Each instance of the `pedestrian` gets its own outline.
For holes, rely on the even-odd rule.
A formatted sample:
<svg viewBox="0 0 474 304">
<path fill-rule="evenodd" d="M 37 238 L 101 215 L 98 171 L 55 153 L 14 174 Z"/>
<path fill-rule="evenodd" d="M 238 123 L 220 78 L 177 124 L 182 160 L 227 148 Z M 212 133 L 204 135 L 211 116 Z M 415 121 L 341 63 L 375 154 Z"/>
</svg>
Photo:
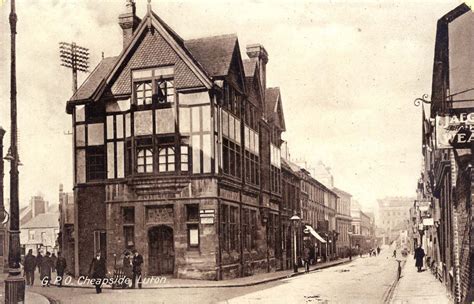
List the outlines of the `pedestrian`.
<svg viewBox="0 0 474 304">
<path fill-rule="evenodd" d="M 396 258 L 396 248 L 393 252 L 393 257 Z"/>
<path fill-rule="evenodd" d="M 133 257 L 132 263 L 133 269 L 132 288 L 135 288 L 135 284 L 138 280 L 138 288 L 142 288 L 141 266 L 143 263 L 143 257 L 139 254 L 137 250 L 134 249 L 132 252 L 134 256 Z"/>
<path fill-rule="evenodd" d="M 377 248 L 377 255 L 380 255 L 381 250 L 379 246 Z"/>
<path fill-rule="evenodd" d="M 35 285 L 34 284 L 34 273 L 36 266 L 36 257 L 32 254 L 33 250 L 29 249 L 28 253 L 25 257 L 24 262 L 24 274 L 26 278 L 26 285 L 31 286 Z"/>
<path fill-rule="evenodd" d="M 50 252 L 46 252 L 46 255 L 41 259 L 40 272 L 40 278 L 42 286 L 45 287 L 45 286 L 50 287 L 52 265 L 51 255 Z"/>
<path fill-rule="evenodd" d="M 58 287 L 61 287 L 62 285 L 64 275 L 67 265 L 66 259 L 62 256 L 61 252 L 58 252 L 58 255 L 57 260 L 55 266 L 57 274 L 57 281 Z"/>
<path fill-rule="evenodd" d="M 310 249 L 306 246 L 305 245 L 304 252 L 304 257 L 305 269 L 305 273 L 309 273 L 310 256 Z"/>
<path fill-rule="evenodd" d="M 105 258 L 102 257 L 100 252 L 97 252 L 96 257 L 92 259 L 89 270 L 89 273 L 92 279 L 96 289 L 96 293 L 98 294 L 102 292 L 102 290 L 101 286 L 106 275 L 106 265 Z"/>
<path fill-rule="evenodd" d="M 122 267 L 125 278 L 126 278 L 124 286 L 125 285 L 128 289 L 130 281 L 132 280 L 133 274 L 133 270 L 132 259 L 129 251 L 126 251 L 124 255 L 123 261 L 123 265 Z"/>
<path fill-rule="evenodd" d="M 52 266 L 53 264 L 52 271 L 55 272 L 56 272 L 56 267 L 57 257 L 55 253 L 53 252 L 51 256 Z"/>
<path fill-rule="evenodd" d="M 425 255 L 425 253 L 420 244 L 417 249 L 416 247 L 414 254 L 414 258 L 416 261 L 415 265 L 418 269 L 418 272 L 420 272 L 422 271 L 423 263 L 423 259 Z"/>
<path fill-rule="evenodd" d="M 41 270 L 42 258 L 43 258 L 41 250 L 38 250 L 37 253 L 36 259 L 36 263 L 38 270 L 39 274 L 41 274 Z"/>
</svg>

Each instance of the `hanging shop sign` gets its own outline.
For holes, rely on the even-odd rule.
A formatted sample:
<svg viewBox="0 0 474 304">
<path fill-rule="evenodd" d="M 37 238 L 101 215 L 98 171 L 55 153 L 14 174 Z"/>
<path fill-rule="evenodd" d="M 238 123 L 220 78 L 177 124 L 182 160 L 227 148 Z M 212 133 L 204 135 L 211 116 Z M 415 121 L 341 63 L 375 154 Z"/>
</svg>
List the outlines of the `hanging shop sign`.
<svg viewBox="0 0 474 304">
<path fill-rule="evenodd" d="M 436 116 L 436 147 L 439 149 L 462 148 L 469 148 L 474 146 L 474 112 L 470 112 L 466 109 L 455 109 L 457 110 L 452 110 L 450 114 Z"/>
</svg>

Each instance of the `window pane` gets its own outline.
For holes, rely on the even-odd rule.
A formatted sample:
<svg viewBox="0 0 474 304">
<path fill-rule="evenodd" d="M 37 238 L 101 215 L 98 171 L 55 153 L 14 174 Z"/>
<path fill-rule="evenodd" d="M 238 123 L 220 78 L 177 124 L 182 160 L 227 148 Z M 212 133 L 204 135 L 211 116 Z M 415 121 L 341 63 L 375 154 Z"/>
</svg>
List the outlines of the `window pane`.
<svg viewBox="0 0 474 304">
<path fill-rule="evenodd" d="M 240 126 L 240 121 L 239 119 L 235 119 L 235 139 L 238 144 L 240 144 L 241 140 L 239 139 L 241 139 Z"/>
<path fill-rule="evenodd" d="M 115 158 L 114 143 L 108 143 L 107 146 L 107 178 L 111 179 L 115 178 Z"/>
<path fill-rule="evenodd" d="M 244 132 L 245 148 L 248 150 L 250 150 L 250 142 L 249 144 L 250 136 L 250 131 L 249 127 L 245 126 L 244 128 Z"/>
<path fill-rule="evenodd" d="M 210 111 L 210 106 L 202 106 L 202 127 L 203 125 L 202 131 L 205 132 L 210 131 L 211 122 Z"/>
<path fill-rule="evenodd" d="M 179 116 L 180 124 L 179 122 L 180 128 L 180 132 L 183 133 L 189 133 L 190 131 L 190 108 L 180 107 L 179 112 L 180 110 L 180 118 Z"/>
<path fill-rule="evenodd" d="M 135 125 L 134 124 L 135 135 L 148 135 L 152 134 L 152 112 L 150 111 L 140 111 L 134 113 Z"/>
<path fill-rule="evenodd" d="M 186 146 L 181 146 L 181 171 L 188 171 L 188 147 Z"/>
<path fill-rule="evenodd" d="M 76 139 L 76 147 L 84 147 L 85 145 L 85 125 L 76 125 L 75 130 L 76 128 L 76 135 L 75 133 Z"/>
<path fill-rule="evenodd" d="M 86 180 L 86 176 L 85 171 L 86 173 L 85 154 L 85 150 L 83 149 L 80 149 L 76 150 L 76 182 L 79 183 L 84 183 Z"/>
<path fill-rule="evenodd" d="M 114 116 L 107 116 L 107 122 L 106 120 L 107 126 L 107 139 L 113 139 L 114 137 Z"/>
<path fill-rule="evenodd" d="M 234 120 L 235 120 L 233 116 L 231 115 L 229 115 L 229 138 L 233 140 L 235 140 L 235 131 Z"/>
<path fill-rule="evenodd" d="M 222 112 L 222 121 L 223 135 L 225 136 L 229 136 L 228 125 L 229 124 L 228 121 L 229 117 L 227 112 L 223 111 Z"/>
<path fill-rule="evenodd" d="M 124 151 L 124 142 L 117 142 L 117 178 L 123 178 L 124 176 L 124 168 L 125 164 Z"/>
<path fill-rule="evenodd" d="M 192 110 L 192 132 L 199 132 L 200 130 L 200 107 L 193 107 Z"/>
<path fill-rule="evenodd" d="M 210 102 L 209 94 L 206 90 L 206 92 L 190 93 L 180 93 L 179 96 L 179 103 L 185 105 L 199 104 L 208 103 Z"/>
<path fill-rule="evenodd" d="M 259 137 L 258 133 L 255 133 L 255 150 L 257 155 L 259 155 Z"/>
<path fill-rule="evenodd" d="M 95 124 L 89 124 L 88 127 L 88 146 L 101 145 L 105 144 L 104 143 L 104 124 L 102 123 L 99 123 Z"/>
<path fill-rule="evenodd" d="M 75 111 L 75 116 L 76 122 L 81 122 L 85 121 L 85 106 L 83 105 L 78 105 L 80 106 L 76 106 Z"/>
<path fill-rule="evenodd" d="M 211 172 L 211 156 L 212 158 L 211 151 L 211 139 L 210 134 L 206 134 L 204 135 L 203 136 L 203 171 L 204 173 L 208 173 Z"/>
<path fill-rule="evenodd" d="M 126 137 L 130 137 L 131 135 L 131 117 L 130 113 L 127 113 L 125 116 L 125 135 Z"/>
<path fill-rule="evenodd" d="M 124 129 L 123 120 L 123 115 L 116 115 L 116 135 L 118 139 L 124 138 L 123 137 L 123 127 Z"/>
<path fill-rule="evenodd" d="M 156 110 L 155 114 L 156 126 L 156 130 L 157 134 L 175 133 L 175 120 L 174 109 L 172 108 L 168 108 L 166 109 L 162 109 Z"/>
<path fill-rule="evenodd" d="M 192 137 L 192 149 L 193 157 L 192 155 L 193 167 L 193 173 L 199 173 L 201 172 L 200 161 L 200 151 L 201 153 L 200 144 L 200 137 L 199 135 L 195 135 L 193 136 Z"/>
</svg>

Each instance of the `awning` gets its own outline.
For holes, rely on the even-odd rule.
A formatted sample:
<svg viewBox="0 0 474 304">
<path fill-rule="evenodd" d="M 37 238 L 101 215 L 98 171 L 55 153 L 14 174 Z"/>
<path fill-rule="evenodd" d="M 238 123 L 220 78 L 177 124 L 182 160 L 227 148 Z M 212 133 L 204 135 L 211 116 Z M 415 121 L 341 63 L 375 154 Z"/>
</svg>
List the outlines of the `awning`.
<svg viewBox="0 0 474 304">
<path fill-rule="evenodd" d="M 326 240 L 323 239 L 311 226 L 307 225 L 305 225 L 305 228 L 309 230 L 309 231 L 316 239 L 322 243 L 326 243 Z"/>
</svg>

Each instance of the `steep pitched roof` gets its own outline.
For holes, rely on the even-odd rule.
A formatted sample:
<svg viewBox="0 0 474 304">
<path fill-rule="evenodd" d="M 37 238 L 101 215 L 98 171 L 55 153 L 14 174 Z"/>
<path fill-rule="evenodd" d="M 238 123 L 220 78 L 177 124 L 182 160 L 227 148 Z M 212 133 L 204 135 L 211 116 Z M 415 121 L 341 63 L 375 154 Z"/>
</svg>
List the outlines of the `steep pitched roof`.
<svg viewBox="0 0 474 304">
<path fill-rule="evenodd" d="M 265 92 L 265 111 L 267 116 L 269 120 L 274 122 L 283 130 L 285 130 L 285 124 L 282 109 L 280 87 L 275 87 L 273 88 L 267 88 Z"/>
<path fill-rule="evenodd" d="M 23 225 L 22 224 L 21 228 L 26 228 L 30 229 L 37 228 L 59 228 L 59 213 L 55 212 L 57 213 L 47 213 L 39 214 Z"/>
<path fill-rule="evenodd" d="M 245 77 L 252 77 L 255 75 L 255 71 L 257 67 L 258 58 L 250 58 L 248 59 L 244 59 L 243 62 L 244 67 Z"/>
<path fill-rule="evenodd" d="M 184 44 L 191 54 L 201 65 L 209 75 L 214 77 L 227 75 L 229 70 L 237 40 L 237 36 L 233 34 L 226 35 L 214 36 L 188 40 L 184 40 Z"/>
<path fill-rule="evenodd" d="M 339 194 L 352 197 L 352 194 L 351 194 L 340 189 L 335 187 L 333 187 L 332 190 L 338 194 Z"/>
<path fill-rule="evenodd" d="M 101 83 L 105 78 L 109 74 L 113 68 L 118 58 L 119 57 L 106 57 L 101 61 L 86 79 L 76 92 L 71 98 L 68 102 L 67 107 L 69 107 L 78 102 L 90 99 L 98 89 Z"/>
</svg>

